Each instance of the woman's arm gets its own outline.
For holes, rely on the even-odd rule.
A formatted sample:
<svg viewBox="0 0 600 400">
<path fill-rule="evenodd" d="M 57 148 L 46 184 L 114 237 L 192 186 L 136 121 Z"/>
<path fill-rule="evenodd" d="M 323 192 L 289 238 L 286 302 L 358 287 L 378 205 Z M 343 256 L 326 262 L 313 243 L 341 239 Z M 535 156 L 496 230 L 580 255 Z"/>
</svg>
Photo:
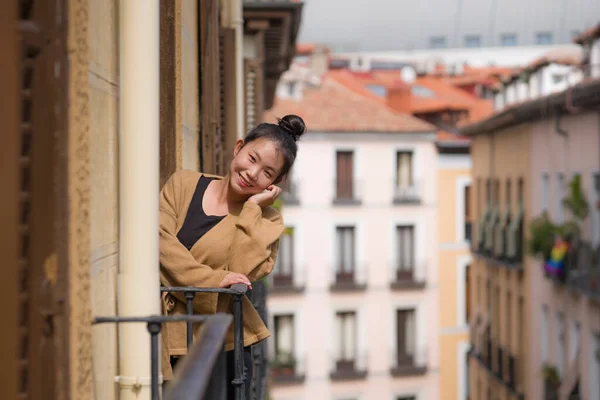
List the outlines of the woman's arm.
<svg viewBox="0 0 600 400">
<path fill-rule="evenodd" d="M 261 207 L 251 202 L 246 202 L 238 218 L 235 236 L 232 246 L 233 253 L 229 267 L 229 271 L 243 274 L 247 276 L 251 282 L 259 280 L 270 273 L 274 267 L 278 251 L 280 237 L 284 231 L 283 220 L 279 212 L 271 208 L 267 209 L 264 213 Z"/>
<path fill-rule="evenodd" d="M 181 207 L 180 203 L 183 184 L 181 174 L 176 172 L 166 183 L 160 193 L 160 226 L 159 230 L 160 236 L 159 240 L 160 246 L 160 276 L 162 284 L 169 286 L 218 287 L 228 271 L 224 270 L 214 270 L 210 266 L 198 263 L 185 246 L 176 238 L 177 216 Z M 183 293 L 172 293 L 180 300 L 185 302 Z"/>
</svg>

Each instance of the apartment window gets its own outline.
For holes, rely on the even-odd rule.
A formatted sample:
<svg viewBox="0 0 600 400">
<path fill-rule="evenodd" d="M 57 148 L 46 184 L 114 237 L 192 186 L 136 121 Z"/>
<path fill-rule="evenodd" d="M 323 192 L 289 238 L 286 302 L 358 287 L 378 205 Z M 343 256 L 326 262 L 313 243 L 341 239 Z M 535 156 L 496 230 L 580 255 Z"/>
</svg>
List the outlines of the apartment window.
<svg viewBox="0 0 600 400">
<path fill-rule="evenodd" d="M 414 231 L 414 226 L 397 226 L 397 256 L 398 260 L 397 269 L 397 280 L 409 280 L 414 278 L 413 274 L 414 270 L 414 248 L 415 244 Z"/>
<path fill-rule="evenodd" d="M 464 186 L 464 239 L 470 242 L 472 238 L 472 213 L 471 188 L 471 184 Z"/>
<path fill-rule="evenodd" d="M 556 219 L 558 223 L 564 223 L 564 211 L 563 200 L 565 196 L 564 189 L 565 191 L 565 179 L 564 174 L 560 173 L 557 175 L 556 192 Z"/>
<path fill-rule="evenodd" d="M 387 93 L 387 89 L 385 86 L 381 85 L 366 85 L 367 89 L 374 94 L 380 97 L 385 97 Z"/>
<path fill-rule="evenodd" d="M 511 181 L 509 180 L 506 181 L 505 196 L 506 206 L 506 210 L 509 211 L 511 210 L 512 190 Z"/>
<path fill-rule="evenodd" d="M 505 305 L 506 311 L 506 322 L 505 326 L 506 338 L 506 347 L 510 352 L 512 341 L 512 294 L 510 291 L 506 293 L 506 301 Z"/>
<path fill-rule="evenodd" d="M 517 35 L 512 33 L 506 33 L 508 34 L 503 34 L 500 36 L 500 40 L 501 46 L 508 47 L 517 45 Z"/>
<path fill-rule="evenodd" d="M 336 312 L 336 326 L 337 330 L 336 337 L 336 344 L 337 348 L 336 355 L 336 370 L 353 370 L 355 369 L 357 341 L 356 334 L 356 313 L 352 311 Z"/>
<path fill-rule="evenodd" d="M 536 44 L 539 45 L 551 45 L 553 42 L 553 36 L 551 32 L 540 32 L 536 33 Z"/>
<path fill-rule="evenodd" d="M 430 48 L 435 49 L 443 48 L 447 48 L 447 42 L 446 37 L 442 36 L 436 36 L 430 38 Z"/>
<path fill-rule="evenodd" d="M 549 174 L 545 172 L 542 176 L 542 192 L 541 194 L 542 198 L 542 202 L 541 206 L 543 211 L 548 211 L 549 207 L 548 201 L 549 199 Z"/>
<path fill-rule="evenodd" d="M 282 367 L 294 367 L 294 315 L 277 315 L 274 317 L 275 349 L 275 364 Z"/>
<path fill-rule="evenodd" d="M 559 372 L 559 376 L 563 376 L 564 369 L 565 363 L 565 328 L 565 324 L 564 315 L 561 313 L 556 313 L 556 362 L 556 366 Z"/>
<path fill-rule="evenodd" d="M 491 207 L 491 181 L 490 179 L 486 179 L 486 207 Z"/>
<path fill-rule="evenodd" d="M 413 153 L 410 151 L 398 151 L 396 159 L 396 180 L 397 178 L 396 185 L 399 188 L 407 188 L 413 185 Z"/>
<path fill-rule="evenodd" d="M 471 287 L 470 268 L 470 264 L 467 264 L 465 268 L 465 292 L 464 296 L 465 302 L 465 313 L 466 321 L 468 324 L 471 320 L 471 292 L 472 288 Z"/>
<path fill-rule="evenodd" d="M 338 151 L 336 155 L 336 198 L 341 199 L 354 199 L 354 175 L 353 171 L 354 157 L 354 153 L 351 151 Z"/>
<path fill-rule="evenodd" d="M 581 326 L 579 322 L 573 321 L 571 328 L 570 336 L 569 341 L 569 366 L 573 363 L 580 349 L 580 342 Z"/>
<path fill-rule="evenodd" d="M 407 310 L 397 310 L 397 362 L 399 366 L 406 365 L 413 365 L 416 351 L 416 313 L 414 309 L 409 309 Z"/>
<path fill-rule="evenodd" d="M 464 41 L 465 47 L 469 48 L 473 48 L 480 47 L 481 45 L 481 36 L 479 35 L 466 35 Z"/>
<path fill-rule="evenodd" d="M 337 227 L 336 229 L 338 257 L 336 268 L 336 278 L 337 282 L 354 282 L 355 266 L 355 227 Z"/>
<path fill-rule="evenodd" d="M 400 396 L 402 397 L 397 397 L 397 399 L 395 400 L 415 400 L 418 398 L 415 396 Z"/>
<path fill-rule="evenodd" d="M 521 177 L 518 181 L 517 195 L 517 199 L 519 207 L 523 207 L 524 205 L 524 182 L 522 178 Z"/>
<path fill-rule="evenodd" d="M 274 285 L 291 285 L 293 282 L 294 258 L 294 227 L 287 227 L 283 235 L 280 237 L 277 261 L 277 266 L 273 275 Z"/>
<path fill-rule="evenodd" d="M 541 358 L 542 362 L 546 364 L 549 360 L 548 353 L 549 342 L 548 344 L 549 320 L 549 311 L 547 305 L 542 305 L 542 325 L 540 334 Z"/>
</svg>

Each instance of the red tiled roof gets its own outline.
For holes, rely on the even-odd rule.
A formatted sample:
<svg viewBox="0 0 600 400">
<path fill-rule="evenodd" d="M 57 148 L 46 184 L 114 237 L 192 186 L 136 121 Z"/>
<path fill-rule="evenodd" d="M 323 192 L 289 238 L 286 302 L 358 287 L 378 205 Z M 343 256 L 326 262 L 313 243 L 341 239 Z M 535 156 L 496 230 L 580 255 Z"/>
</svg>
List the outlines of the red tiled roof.
<svg viewBox="0 0 600 400">
<path fill-rule="evenodd" d="M 581 33 L 581 34 L 574 38 L 574 43 L 582 44 L 585 42 L 599 38 L 600 38 L 600 21 L 596 26 L 592 27 Z"/>
<path fill-rule="evenodd" d="M 303 92 L 302 99 L 298 100 L 289 98 L 277 98 L 272 108 L 265 112 L 265 120 L 269 121 L 287 114 L 297 114 L 303 118 L 309 131 L 318 132 L 431 132 L 437 130 L 434 126 L 412 116 L 396 112 L 366 93 L 368 90 L 363 87 L 366 92 L 361 92 L 356 85 L 351 85 L 352 89 L 346 85 L 351 81 L 346 74 L 339 74 L 335 71 L 330 71 L 325 76 L 320 87 L 316 88 L 306 88 Z M 345 84 L 340 83 L 341 79 Z"/>
</svg>

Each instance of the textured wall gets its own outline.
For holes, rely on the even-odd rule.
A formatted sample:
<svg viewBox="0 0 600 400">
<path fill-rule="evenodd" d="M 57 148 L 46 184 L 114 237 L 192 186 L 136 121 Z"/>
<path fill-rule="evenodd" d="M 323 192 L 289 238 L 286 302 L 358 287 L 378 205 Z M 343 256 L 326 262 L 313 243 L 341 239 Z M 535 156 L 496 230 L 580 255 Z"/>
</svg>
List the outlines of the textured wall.
<svg viewBox="0 0 600 400">
<path fill-rule="evenodd" d="M 177 74 L 181 83 L 180 89 L 181 113 L 181 136 L 182 168 L 187 169 L 199 170 L 199 162 L 198 142 L 199 138 L 199 118 L 198 45 L 198 33 L 197 28 L 198 2 L 193 0 L 180 0 L 181 7 L 180 16 L 181 25 L 180 32 L 181 36 L 179 53 Z"/>
<path fill-rule="evenodd" d="M 118 219 L 119 215 L 118 202 L 118 81 L 119 55 L 118 48 L 118 0 L 89 0 L 88 38 L 89 50 L 89 59 L 87 75 L 87 83 L 89 95 L 89 119 L 90 123 L 89 152 L 90 193 L 89 214 L 92 315 L 116 315 L 116 286 L 118 270 Z M 117 329 L 113 324 L 93 327 L 93 350 L 95 393 L 96 399 L 115 399 L 115 389 L 114 378 L 117 374 Z"/>
</svg>

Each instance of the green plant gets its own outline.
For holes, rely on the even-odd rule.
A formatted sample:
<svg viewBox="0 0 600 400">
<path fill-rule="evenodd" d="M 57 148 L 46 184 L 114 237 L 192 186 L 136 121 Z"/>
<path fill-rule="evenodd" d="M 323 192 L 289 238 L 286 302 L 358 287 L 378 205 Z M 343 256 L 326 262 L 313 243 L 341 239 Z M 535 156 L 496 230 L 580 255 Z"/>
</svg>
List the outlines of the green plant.
<svg viewBox="0 0 600 400">
<path fill-rule="evenodd" d="M 528 247 L 529 253 L 535 256 L 543 257 L 545 259 L 549 257 L 557 234 L 559 234 L 559 227 L 554 224 L 549 218 L 549 217 L 546 211 L 539 216 L 532 220 L 529 226 L 530 233 L 528 243 Z"/>
<path fill-rule="evenodd" d="M 582 222 L 589 215 L 589 204 L 582 187 L 581 176 L 577 173 L 569 183 L 569 196 L 563 199 L 563 204 L 571 213 L 578 222 Z"/>
<path fill-rule="evenodd" d="M 549 383 L 554 385 L 559 386 L 561 382 L 561 379 L 558 371 L 556 367 L 552 365 L 548 364 L 544 364 L 542 368 L 542 374 L 545 381 Z"/>
</svg>

